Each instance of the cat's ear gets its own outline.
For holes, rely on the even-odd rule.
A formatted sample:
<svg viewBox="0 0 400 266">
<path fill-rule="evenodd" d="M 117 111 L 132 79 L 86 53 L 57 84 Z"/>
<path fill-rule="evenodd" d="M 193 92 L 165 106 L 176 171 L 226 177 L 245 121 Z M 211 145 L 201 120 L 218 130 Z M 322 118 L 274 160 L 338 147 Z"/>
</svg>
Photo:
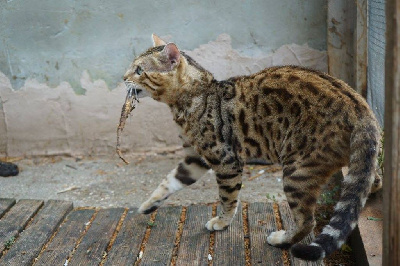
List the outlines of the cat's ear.
<svg viewBox="0 0 400 266">
<path fill-rule="evenodd" d="M 159 37 L 153 33 L 152 35 L 153 45 L 155 47 L 157 46 L 166 45 L 166 42 L 164 41 Z"/>
<path fill-rule="evenodd" d="M 178 65 L 179 65 L 180 59 L 180 52 L 177 46 L 173 43 L 168 43 L 165 47 L 163 51 L 167 57 L 171 65 L 171 69 L 172 69 Z"/>
</svg>

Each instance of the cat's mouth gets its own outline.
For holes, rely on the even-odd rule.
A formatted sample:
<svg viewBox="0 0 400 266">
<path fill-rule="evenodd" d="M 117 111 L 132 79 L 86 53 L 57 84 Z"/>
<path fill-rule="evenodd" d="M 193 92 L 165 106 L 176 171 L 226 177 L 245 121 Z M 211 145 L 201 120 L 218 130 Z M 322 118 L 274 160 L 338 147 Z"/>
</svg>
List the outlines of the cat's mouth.
<svg viewBox="0 0 400 266">
<path fill-rule="evenodd" d="M 141 88 L 134 83 L 132 82 L 125 82 L 125 84 L 127 88 L 128 93 L 130 96 L 134 96 L 137 99 L 142 98 L 148 96 L 149 96 L 146 90 Z"/>
</svg>

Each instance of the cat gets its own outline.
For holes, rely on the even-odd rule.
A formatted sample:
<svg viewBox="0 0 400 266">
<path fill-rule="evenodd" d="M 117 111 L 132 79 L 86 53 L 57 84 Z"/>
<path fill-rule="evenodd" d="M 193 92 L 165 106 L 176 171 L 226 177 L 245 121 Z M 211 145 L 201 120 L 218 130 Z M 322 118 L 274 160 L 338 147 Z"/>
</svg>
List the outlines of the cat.
<svg viewBox="0 0 400 266">
<path fill-rule="evenodd" d="M 222 209 L 218 216 L 205 223 L 208 230 L 222 230 L 229 226 L 237 210 L 239 193 L 242 186 L 242 172 L 245 163 L 250 157 L 281 164 L 283 168 L 283 188 L 298 228 L 273 232 L 266 238 L 269 244 L 277 247 L 290 248 L 293 256 L 306 260 L 320 260 L 340 248 L 356 225 L 360 213 L 371 190 L 378 190 L 382 184 L 381 178 L 376 171 L 376 162 L 380 137 L 380 127 L 366 101 L 343 81 L 321 72 L 297 66 L 287 66 L 271 67 L 249 76 L 240 76 L 221 81 L 214 80 L 213 75 L 180 50 L 174 43 L 167 43 L 153 34 L 153 46 L 135 59 L 123 77 L 128 88 L 134 88 L 139 96 L 149 95 L 154 99 L 170 106 L 175 122 L 181 127 L 186 157 L 167 176 L 140 207 L 138 212 L 147 214 L 153 212 L 173 193 L 194 183 L 210 169 L 215 172 L 219 190 L 219 197 Z M 315 207 L 322 187 L 332 175 L 348 164 L 349 170 L 342 182 L 341 194 L 330 221 L 312 243 L 308 245 L 297 243 L 311 232 L 315 225 Z"/>
</svg>

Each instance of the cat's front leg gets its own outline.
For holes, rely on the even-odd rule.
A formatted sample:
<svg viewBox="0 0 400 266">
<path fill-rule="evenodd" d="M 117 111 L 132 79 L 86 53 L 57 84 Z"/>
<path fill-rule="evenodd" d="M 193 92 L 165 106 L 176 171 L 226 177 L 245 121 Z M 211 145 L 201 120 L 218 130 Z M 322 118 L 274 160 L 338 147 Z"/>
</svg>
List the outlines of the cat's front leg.
<svg viewBox="0 0 400 266">
<path fill-rule="evenodd" d="M 190 185 L 194 183 L 202 177 L 210 168 L 201 157 L 197 155 L 191 147 L 185 148 L 186 156 L 184 160 L 179 163 L 177 167 L 170 172 L 162 181 L 159 185 L 153 192 L 147 201 L 143 202 L 138 211 L 140 213 L 147 214 L 151 213 L 161 206 L 166 199 L 172 194 L 180 190 L 185 187 Z"/>
<path fill-rule="evenodd" d="M 222 209 L 218 216 L 213 218 L 206 223 L 206 228 L 211 231 L 218 230 L 222 230 L 226 228 L 231 224 L 232 220 L 236 213 L 239 199 L 238 198 L 242 185 L 242 178 L 241 171 L 237 173 L 229 174 L 225 174 L 217 173 L 217 182 L 219 186 L 219 196 Z"/>
</svg>

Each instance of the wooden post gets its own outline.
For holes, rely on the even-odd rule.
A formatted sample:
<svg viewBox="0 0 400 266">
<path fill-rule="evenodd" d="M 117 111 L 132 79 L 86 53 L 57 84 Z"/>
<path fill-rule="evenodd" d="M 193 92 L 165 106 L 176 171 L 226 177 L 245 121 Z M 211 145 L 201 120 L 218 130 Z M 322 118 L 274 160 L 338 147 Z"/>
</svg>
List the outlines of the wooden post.
<svg viewBox="0 0 400 266">
<path fill-rule="evenodd" d="M 367 25 L 367 10 L 368 0 L 356 0 L 357 17 L 356 22 L 356 29 L 355 52 L 355 90 L 359 93 L 366 99 L 367 97 L 367 50 L 368 52 L 367 43 L 368 36 Z"/>
<path fill-rule="evenodd" d="M 400 0 L 386 0 L 386 7 L 387 38 L 386 47 L 386 59 L 385 102 L 385 154 L 383 188 L 384 217 L 383 232 L 383 265 L 400 265 L 400 53 Z"/>
<path fill-rule="evenodd" d="M 327 24 L 328 30 L 327 35 L 328 73 L 343 80 L 351 86 L 366 99 L 367 94 L 367 30 L 367 10 L 368 0 L 357 0 L 353 1 L 343 0 L 328 0 L 328 5 Z"/>
<path fill-rule="evenodd" d="M 328 26 L 327 39 L 328 67 L 328 73 L 333 76 L 341 79 L 354 88 L 356 84 L 355 79 L 355 64 L 354 60 L 355 48 L 355 34 L 354 33 L 356 29 L 356 21 L 357 13 L 355 1 L 341 0 L 328 0 L 327 28 Z"/>
</svg>

